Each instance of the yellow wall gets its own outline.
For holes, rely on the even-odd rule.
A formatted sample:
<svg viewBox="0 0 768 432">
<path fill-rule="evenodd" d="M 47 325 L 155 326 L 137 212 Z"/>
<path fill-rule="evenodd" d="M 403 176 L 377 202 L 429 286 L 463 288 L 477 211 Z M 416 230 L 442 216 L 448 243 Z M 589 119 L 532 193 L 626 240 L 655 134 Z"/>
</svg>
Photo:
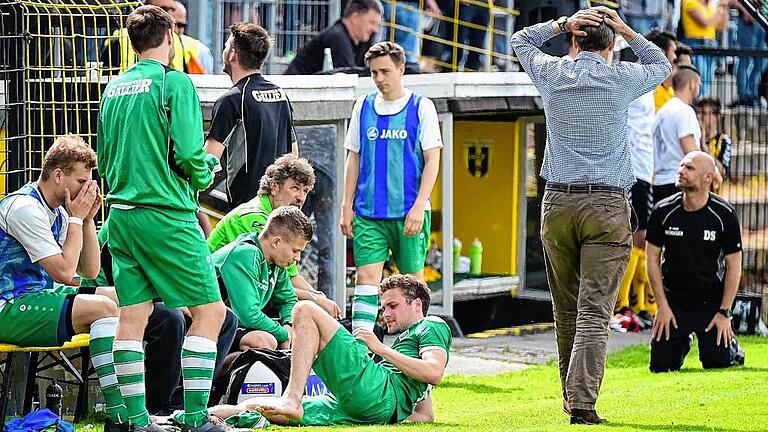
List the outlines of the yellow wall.
<svg viewBox="0 0 768 432">
<path fill-rule="evenodd" d="M 520 127 L 518 122 L 493 122 L 456 120 L 454 124 L 453 136 L 454 180 L 453 219 L 454 236 L 459 238 L 463 244 L 462 255 L 468 256 L 470 247 L 474 238 L 479 238 L 484 246 L 482 273 L 517 274 L 517 266 L 519 189 Z M 488 170 L 483 176 L 477 173 L 473 176 L 469 170 L 469 147 L 480 149 L 484 147 L 488 149 Z M 483 158 L 477 157 L 476 162 L 481 162 Z"/>
</svg>

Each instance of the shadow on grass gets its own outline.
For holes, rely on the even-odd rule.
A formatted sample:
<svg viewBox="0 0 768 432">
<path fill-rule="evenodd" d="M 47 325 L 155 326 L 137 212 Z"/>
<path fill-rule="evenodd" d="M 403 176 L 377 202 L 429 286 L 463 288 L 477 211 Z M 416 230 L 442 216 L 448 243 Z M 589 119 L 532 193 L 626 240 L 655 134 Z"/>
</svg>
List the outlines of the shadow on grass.
<svg viewBox="0 0 768 432">
<path fill-rule="evenodd" d="M 487 394 L 508 394 L 523 391 L 523 387 L 498 387 L 489 385 L 466 382 L 447 381 L 440 384 L 440 388 L 457 388 L 469 391 L 474 393 Z"/>
<path fill-rule="evenodd" d="M 741 367 L 723 368 L 708 369 L 692 368 L 688 368 L 682 369 L 676 372 L 689 374 L 700 373 L 725 372 L 768 372 L 768 368 L 760 367 L 743 367 L 739 366 Z"/>
<path fill-rule="evenodd" d="M 702 431 L 713 432 L 748 432 L 743 429 L 723 428 L 713 427 L 704 425 L 686 424 L 638 424 L 610 421 L 602 426 L 615 427 L 630 428 L 634 430 L 669 431 L 694 431 L 698 432 Z"/>
</svg>

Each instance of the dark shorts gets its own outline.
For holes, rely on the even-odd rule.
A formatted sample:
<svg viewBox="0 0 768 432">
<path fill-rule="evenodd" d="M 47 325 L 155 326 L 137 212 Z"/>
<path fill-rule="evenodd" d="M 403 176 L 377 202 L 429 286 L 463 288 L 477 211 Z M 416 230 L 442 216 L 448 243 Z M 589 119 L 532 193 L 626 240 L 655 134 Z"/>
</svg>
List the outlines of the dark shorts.
<svg viewBox="0 0 768 432">
<path fill-rule="evenodd" d="M 653 206 L 653 197 L 650 183 L 638 179 L 631 189 L 629 195 L 629 200 L 637 221 L 637 230 L 646 230 L 648 225 L 648 219 Z"/>
</svg>

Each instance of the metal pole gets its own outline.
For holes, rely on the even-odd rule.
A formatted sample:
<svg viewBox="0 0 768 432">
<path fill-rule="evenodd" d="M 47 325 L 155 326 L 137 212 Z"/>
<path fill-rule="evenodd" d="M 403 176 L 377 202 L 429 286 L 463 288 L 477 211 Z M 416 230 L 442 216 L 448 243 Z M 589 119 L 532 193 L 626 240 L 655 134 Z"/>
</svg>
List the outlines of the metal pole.
<svg viewBox="0 0 768 432">
<path fill-rule="evenodd" d="M 339 222 L 341 205 L 344 193 L 345 155 L 344 141 L 348 123 L 348 119 L 341 119 L 336 122 L 337 127 L 336 136 L 336 157 L 335 186 L 334 203 L 333 208 L 336 209 L 334 216 L 334 229 L 333 234 L 335 238 L 333 249 L 334 264 L 336 267 L 334 284 L 332 297 L 341 309 L 343 315 L 346 315 L 346 304 L 347 298 L 346 291 L 346 238 L 341 232 L 339 228 Z"/>
<path fill-rule="evenodd" d="M 442 171 L 441 193 L 442 199 L 442 219 L 441 223 L 442 231 L 442 297 L 441 314 L 451 316 L 453 315 L 453 211 L 453 114 L 449 112 L 438 115 L 441 125 L 441 133 L 444 146 L 441 153 Z"/>
</svg>

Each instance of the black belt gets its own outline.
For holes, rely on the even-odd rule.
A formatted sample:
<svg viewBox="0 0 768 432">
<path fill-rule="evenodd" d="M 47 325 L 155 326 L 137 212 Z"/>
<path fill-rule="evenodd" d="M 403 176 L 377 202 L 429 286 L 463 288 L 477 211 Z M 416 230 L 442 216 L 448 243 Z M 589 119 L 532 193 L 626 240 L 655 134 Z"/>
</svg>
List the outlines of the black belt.
<svg viewBox="0 0 768 432">
<path fill-rule="evenodd" d="M 624 195 L 625 193 L 625 189 L 621 187 L 602 184 L 570 184 L 547 182 L 544 190 L 549 190 L 568 193 L 584 193 L 588 194 L 600 192 L 618 193 Z"/>
</svg>

